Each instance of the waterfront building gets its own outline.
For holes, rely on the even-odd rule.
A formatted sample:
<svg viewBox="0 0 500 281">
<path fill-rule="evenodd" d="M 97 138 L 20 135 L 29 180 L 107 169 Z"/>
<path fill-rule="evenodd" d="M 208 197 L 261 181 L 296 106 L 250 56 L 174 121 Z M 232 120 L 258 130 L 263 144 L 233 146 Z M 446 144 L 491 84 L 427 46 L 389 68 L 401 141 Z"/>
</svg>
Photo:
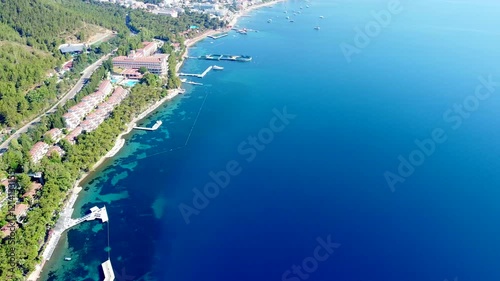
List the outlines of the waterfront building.
<svg viewBox="0 0 500 281">
<path fill-rule="evenodd" d="M 149 72 L 154 74 L 163 75 L 167 74 L 168 66 L 168 54 L 154 54 L 157 50 L 158 46 L 156 42 L 143 42 L 143 48 L 133 51 L 132 50 L 128 56 L 120 56 L 113 58 L 112 62 L 114 67 L 125 69 L 124 75 L 128 78 L 137 78 L 139 75 L 134 71 L 128 71 L 131 70 L 137 70 L 144 66 Z"/>
</svg>

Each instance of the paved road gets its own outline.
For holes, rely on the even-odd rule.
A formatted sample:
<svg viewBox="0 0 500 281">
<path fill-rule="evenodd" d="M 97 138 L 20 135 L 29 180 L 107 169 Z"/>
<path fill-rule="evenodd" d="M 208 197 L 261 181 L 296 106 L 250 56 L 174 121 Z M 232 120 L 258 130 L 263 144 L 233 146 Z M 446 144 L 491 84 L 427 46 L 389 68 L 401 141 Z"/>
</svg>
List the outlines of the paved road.
<svg viewBox="0 0 500 281">
<path fill-rule="evenodd" d="M 0 153 L 5 152 L 9 145 L 10 141 L 19 137 L 23 133 L 27 132 L 29 128 L 40 121 L 42 117 L 46 115 L 55 111 L 58 106 L 67 102 L 68 100 L 73 98 L 83 87 L 85 82 L 99 66 L 101 66 L 103 61 L 108 59 L 111 54 L 108 54 L 97 61 L 85 69 L 82 76 L 78 81 L 74 87 L 63 96 L 60 100 L 44 113 L 38 116 L 19 129 L 12 135 L 0 145 Z"/>
</svg>

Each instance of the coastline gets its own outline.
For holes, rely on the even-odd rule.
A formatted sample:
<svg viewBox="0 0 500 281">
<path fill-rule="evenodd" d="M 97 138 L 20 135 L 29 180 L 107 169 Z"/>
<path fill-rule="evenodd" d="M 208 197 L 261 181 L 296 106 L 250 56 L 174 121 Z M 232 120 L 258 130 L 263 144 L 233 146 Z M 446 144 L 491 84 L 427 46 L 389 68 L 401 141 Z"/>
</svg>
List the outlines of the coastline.
<svg viewBox="0 0 500 281">
<path fill-rule="evenodd" d="M 137 122 L 143 119 L 150 114 L 167 101 L 172 99 L 181 93 L 183 89 L 173 89 L 168 91 L 168 95 L 150 106 L 127 124 L 127 129 L 116 137 L 114 146 L 102 157 L 96 162 L 88 172 L 83 174 L 80 178 L 75 181 L 72 189 L 68 191 L 68 198 L 60 213 L 65 214 L 71 217 L 74 210 L 73 207 L 78 197 L 81 190 L 80 183 L 88 177 L 108 159 L 116 155 L 126 143 L 124 136 L 130 133 Z M 59 235 L 53 235 L 45 242 L 41 262 L 35 266 L 35 270 L 28 276 L 27 281 L 35 281 L 39 279 L 44 266 L 47 261 L 57 245 L 61 236 Z M 178 72 L 184 63 L 188 55 L 189 49 L 199 42 L 210 36 L 221 32 L 220 30 L 208 30 L 193 38 L 188 39 L 184 42 L 185 50 L 181 55 L 179 63 L 176 66 L 176 72 Z M 250 6 L 239 12 L 231 19 L 229 26 L 234 27 L 240 17 L 251 11 L 261 8 L 273 5 L 287 0 L 274 0 L 267 2 Z M 61 216 L 56 223 L 56 225 L 62 222 L 65 216 Z M 50 252 L 49 257 L 45 259 L 46 252 Z"/>
</svg>

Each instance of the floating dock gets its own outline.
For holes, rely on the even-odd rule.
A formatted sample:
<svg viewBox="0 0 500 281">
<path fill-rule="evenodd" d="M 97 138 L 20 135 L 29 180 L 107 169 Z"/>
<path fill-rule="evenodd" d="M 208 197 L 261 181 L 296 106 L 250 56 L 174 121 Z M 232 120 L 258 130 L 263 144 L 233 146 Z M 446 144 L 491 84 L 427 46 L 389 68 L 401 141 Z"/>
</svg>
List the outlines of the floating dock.
<svg viewBox="0 0 500 281">
<path fill-rule="evenodd" d="M 203 78 L 208 72 L 212 70 L 213 66 L 209 66 L 203 73 L 199 74 L 182 73 L 178 73 L 179 76 L 188 76 L 192 77 Z"/>
<path fill-rule="evenodd" d="M 219 61 L 224 60 L 229 61 L 248 62 L 252 60 L 252 58 L 251 56 L 243 55 L 228 55 L 214 54 L 210 54 L 208 55 L 204 55 L 199 57 L 199 59 L 206 60 L 210 60 Z"/>
<path fill-rule="evenodd" d="M 150 128 L 146 127 L 136 127 L 138 126 L 133 127 L 134 129 L 150 131 L 154 131 L 158 129 L 162 124 L 162 122 L 163 121 L 159 120 Z"/>
<path fill-rule="evenodd" d="M 194 85 L 198 85 L 202 86 L 204 84 L 200 83 L 191 81 L 184 81 L 184 83 Z"/>
<path fill-rule="evenodd" d="M 215 39 L 219 39 L 225 37 L 229 35 L 227 32 L 223 32 L 225 33 L 221 33 L 213 35 L 208 36 L 209 38 L 213 39 L 217 40 Z"/>
<path fill-rule="evenodd" d="M 114 281 L 115 279 L 115 275 L 110 261 L 108 258 L 108 260 L 101 264 L 103 272 L 104 272 L 104 281 Z"/>
</svg>

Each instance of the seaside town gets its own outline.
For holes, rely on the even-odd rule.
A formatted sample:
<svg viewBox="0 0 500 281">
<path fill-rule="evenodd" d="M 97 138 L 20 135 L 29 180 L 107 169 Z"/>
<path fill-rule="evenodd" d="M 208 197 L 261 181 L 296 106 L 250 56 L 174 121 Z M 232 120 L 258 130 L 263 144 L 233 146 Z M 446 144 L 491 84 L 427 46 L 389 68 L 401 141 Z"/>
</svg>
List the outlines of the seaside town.
<svg viewBox="0 0 500 281">
<path fill-rule="evenodd" d="M 98 0 L 102 2 L 107 2 L 133 9 L 142 9 L 155 14 L 167 15 L 175 18 L 176 17 L 187 9 L 194 12 L 205 13 L 223 20 L 231 21 L 231 20 L 236 12 L 243 10 L 252 5 L 258 5 L 267 2 L 262 0 L 221 0 L 201 1 L 179 0 L 165 0 L 157 4 L 147 3 L 134 0 Z"/>
<path fill-rule="evenodd" d="M 175 36 L 184 40 L 163 40 L 152 37 L 138 41 L 141 36 L 127 35 L 122 39 L 115 30 L 82 42 L 64 43 L 53 49 L 57 56 L 64 60 L 61 65 L 47 75 L 57 87 L 72 79 L 74 84 L 41 114 L 29 122 L 16 126 L 2 126 L 0 156 L 4 171 L 0 171 L 0 238 L 4 243 L 33 227 L 49 229 L 47 233 L 38 233 L 29 246 L 31 258 L 24 272 L 26 280 L 34 281 L 38 279 L 45 263 L 51 256 L 64 230 L 74 225 L 70 222 L 74 203 L 81 189 L 77 184 L 107 157 L 113 156 L 124 144 L 122 136 L 133 129 L 150 131 L 158 128 L 163 123 L 159 119 L 152 128 L 137 127 L 136 122 L 154 110 L 164 102 L 184 92 L 180 82 L 196 85 L 202 84 L 189 81 L 181 76 L 202 78 L 210 70 L 223 70 L 221 66 L 211 65 L 203 74 L 187 74 L 178 72 L 187 54 L 187 48 L 208 36 L 215 39 L 225 36 L 241 15 L 252 8 L 274 3 L 273 1 L 251 0 L 203 1 L 205 2 L 168 0 L 155 4 L 131 0 L 99 0 L 104 7 L 117 6 L 127 9 L 138 10 L 159 17 L 177 18 L 188 11 L 202 15 L 207 19 L 215 19 L 223 28 L 212 29 L 191 24 L 187 30 L 178 32 Z M 214 57 L 207 55 L 199 59 L 218 61 L 222 60 L 246 62 L 251 61 L 251 56 L 229 55 Z M 108 259 L 101 266 L 109 281 L 115 279 L 111 263 Z M 105 208 L 92 211 L 95 217 L 107 221 Z M 36 226 L 34 218 L 42 218 L 52 221 L 45 225 L 38 219 Z M 100 143 L 95 147 L 90 148 L 91 143 Z M 64 186 L 59 182 L 61 178 L 65 178 Z"/>
</svg>

